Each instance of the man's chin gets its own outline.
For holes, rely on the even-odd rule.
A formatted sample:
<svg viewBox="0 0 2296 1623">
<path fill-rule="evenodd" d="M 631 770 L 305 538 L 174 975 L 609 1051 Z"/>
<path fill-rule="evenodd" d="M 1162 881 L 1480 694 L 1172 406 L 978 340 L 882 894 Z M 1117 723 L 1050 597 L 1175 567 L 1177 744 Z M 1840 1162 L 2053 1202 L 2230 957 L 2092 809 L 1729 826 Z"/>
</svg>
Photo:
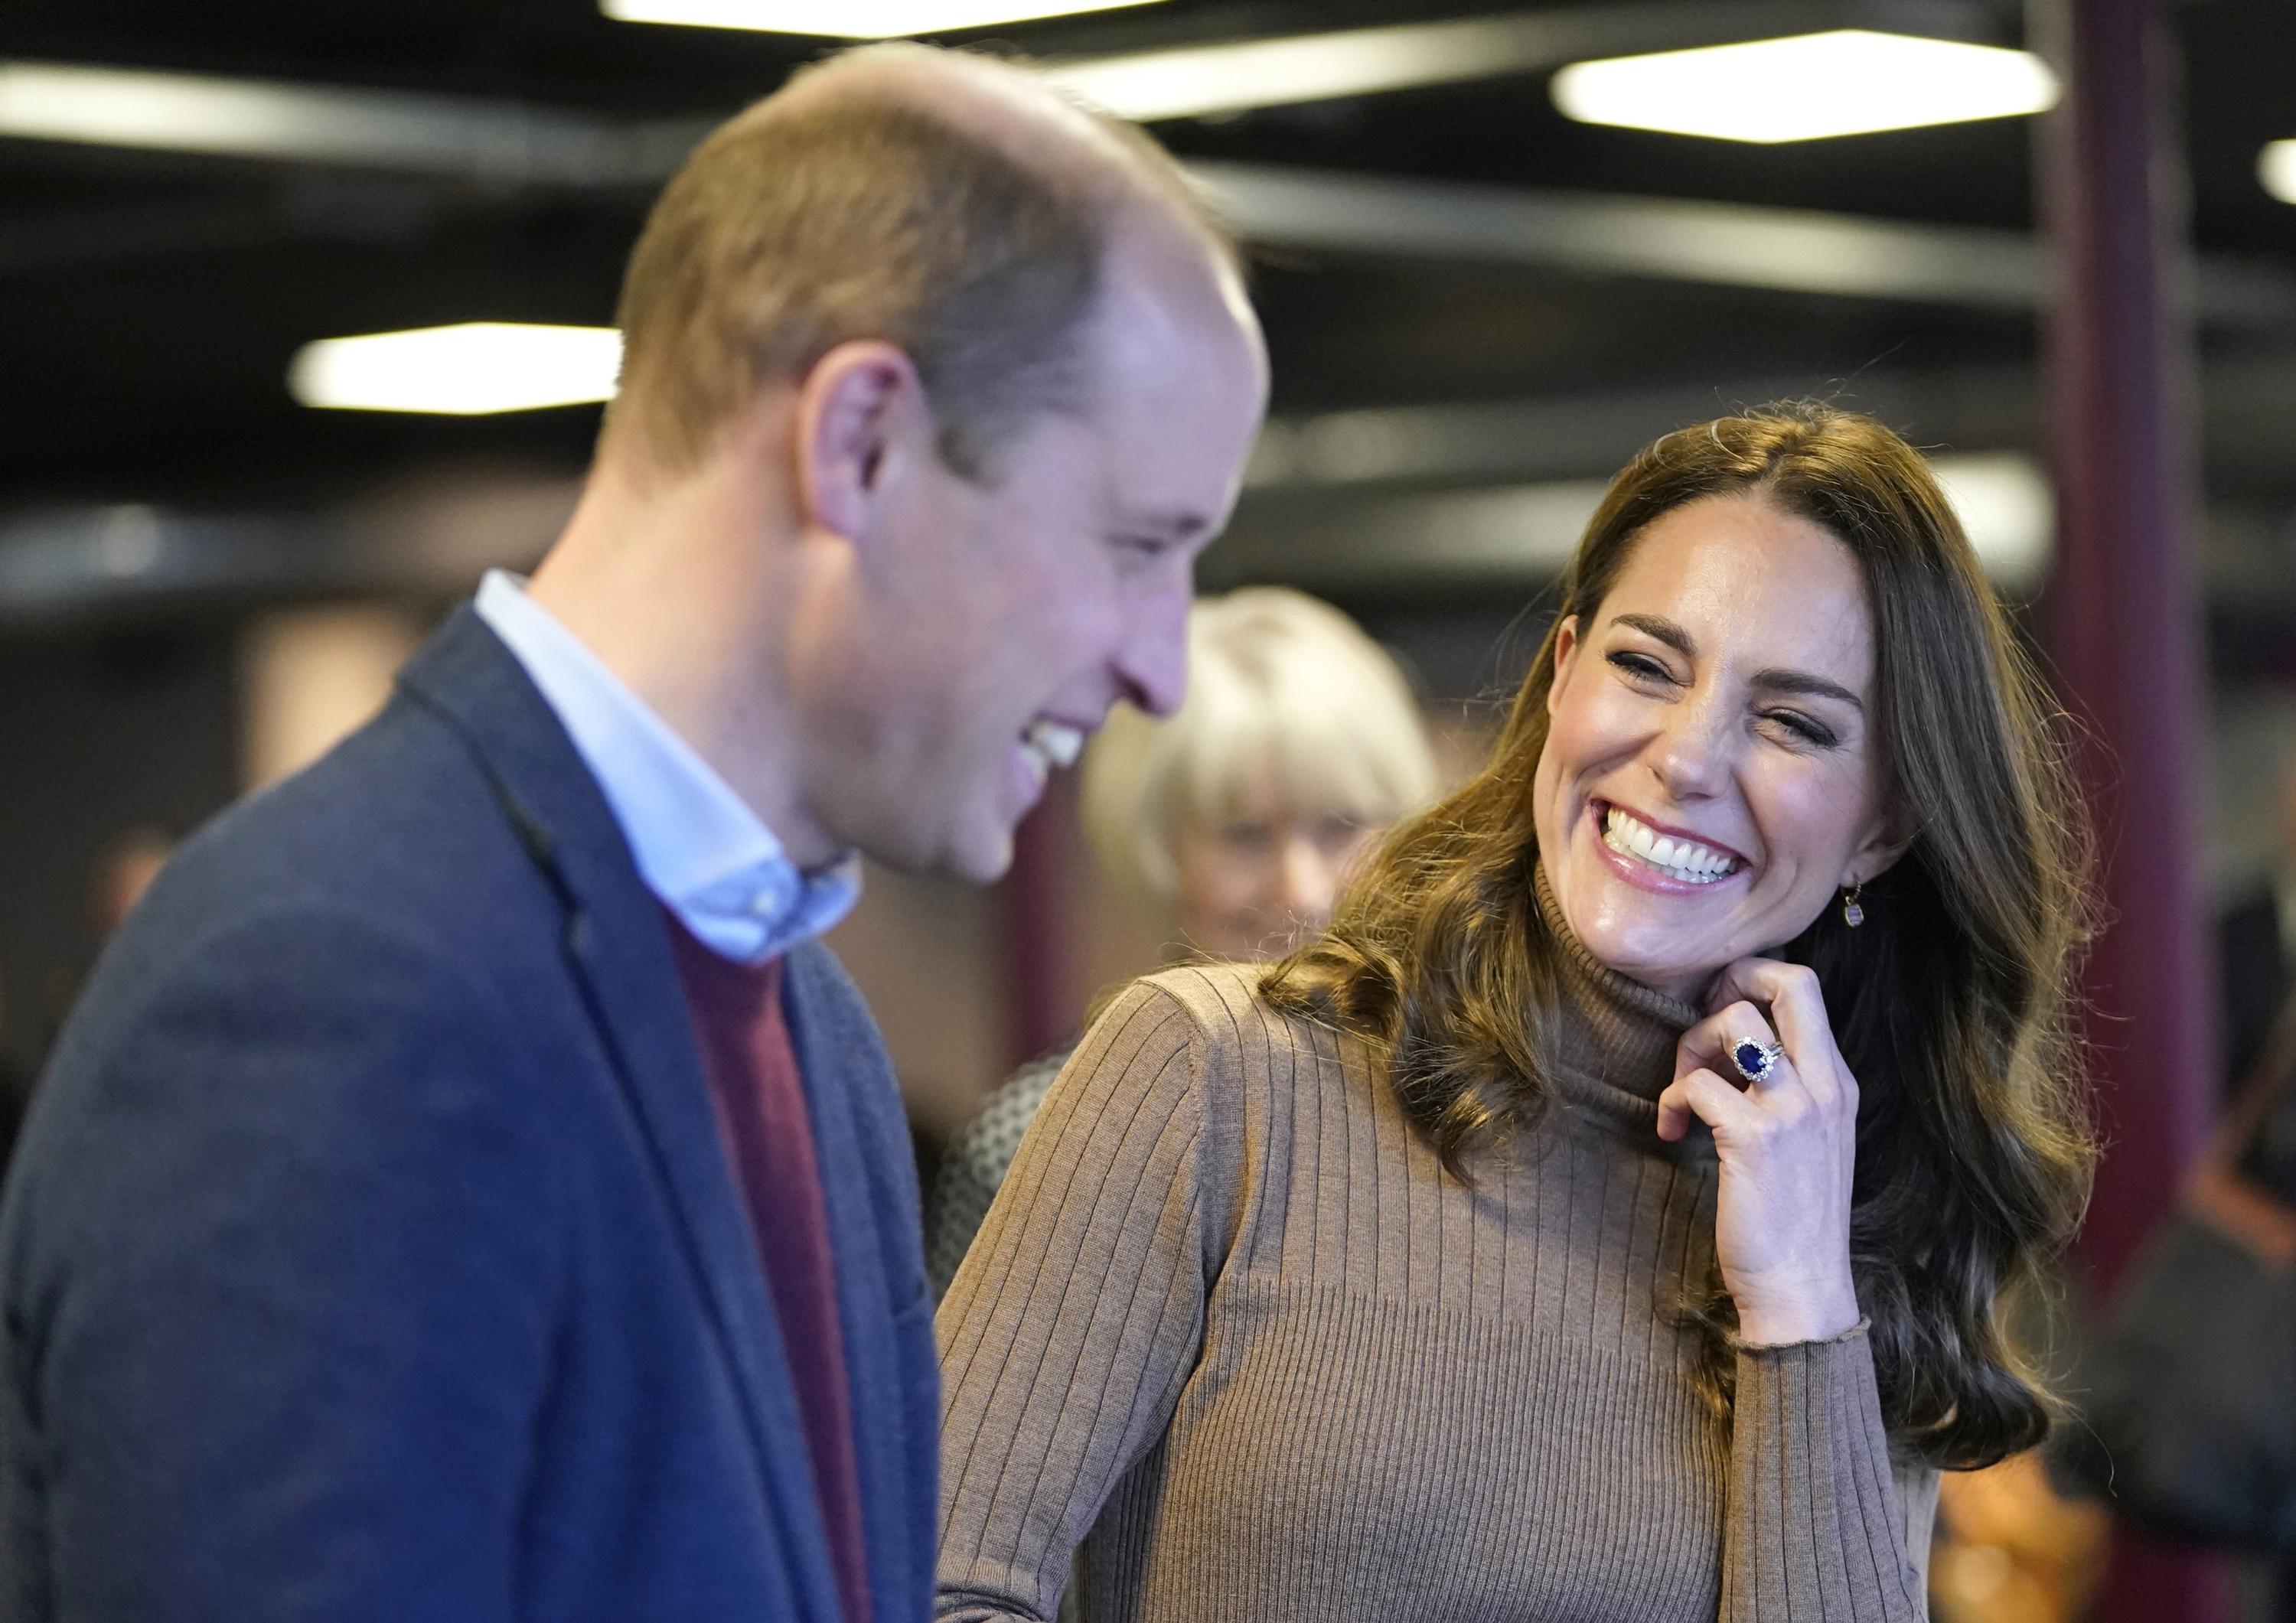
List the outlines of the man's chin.
<svg viewBox="0 0 2296 1623">
<path fill-rule="evenodd" d="M 976 886 L 989 886 L 1004 879 L 1013 867 L 1016 848 L 1013 831 L 1004 828 L 995 831 L 968 831 L 947 848 L 934 867 L 946 876 Z"/>
</svg>

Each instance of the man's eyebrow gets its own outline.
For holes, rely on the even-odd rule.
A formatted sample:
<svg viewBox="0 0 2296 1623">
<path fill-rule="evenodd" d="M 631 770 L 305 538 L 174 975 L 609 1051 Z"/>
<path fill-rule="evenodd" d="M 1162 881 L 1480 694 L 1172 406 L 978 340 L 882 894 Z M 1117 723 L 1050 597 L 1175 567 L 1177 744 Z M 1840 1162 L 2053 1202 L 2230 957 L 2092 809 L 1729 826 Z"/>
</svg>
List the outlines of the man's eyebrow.
<svg viewBox="0 0 2296 1623">
<path fill-rule="evenodd" d="M 1787 668 L 1771 668 L 1755 673 L 1751 685 L 1775 693 L 1831 699 L 1849 705 L 1862 714 L 1865 707 L 1857 695 L 1840 684 L 1816 674 Z M 1663 617 L 1636 613 L 1622 613 L 1613 617 L 1614 622 L 1636 629 L 1671 648 L 1688 660 L 1697 658 L 1697 643 L 1682 625 Z"/>
</svg>

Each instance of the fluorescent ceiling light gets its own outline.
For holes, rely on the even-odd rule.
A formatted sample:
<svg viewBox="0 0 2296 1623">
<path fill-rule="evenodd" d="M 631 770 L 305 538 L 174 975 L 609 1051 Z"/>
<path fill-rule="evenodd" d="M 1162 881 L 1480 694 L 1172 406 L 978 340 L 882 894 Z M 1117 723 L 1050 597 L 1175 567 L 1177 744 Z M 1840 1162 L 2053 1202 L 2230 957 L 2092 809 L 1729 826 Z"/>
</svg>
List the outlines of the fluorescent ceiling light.
<svg viewBox="0 0 2296 1623">
<path fill-rule="evenodd" d="M 2032 458 L 2018 452 L 1946 454 L 1929 458 L 1931 467 L 1956 512 L 1981 564 L 1997 584 L 2013 592 L 2037 583 L 2052 554 L 2056 522 L 2054 495 L 2047 475 Z"/>
<path fill-rule="evenodd" d="M 1551 86 L 1554 104 L 1569 117 L 1586 122 L 1755 143 L 1778 143 L 2037 113 L 2054 105 L 2060 88 L 2049 68 L 2031 53 L 1853 29 L 1792 37 L 1576 63 L 1557 72 Z"/>
<path fill-rule="evenodd" d="M 1119 117 L 1144 121 L 1203 116 L 1250 109 L 1373 94 L 1497 75 L 1525 66 L 1545 66 L 1554 59 L 1541 53 L 1545 39 L 1529 36 L 1518 18 L 1374 28 L 1054 62 L 1041 70 L 1042 77 Z"/>
<path fill-rule="evenodd" d="M 1252 578 L 1258 572 L 1306 570 L 1321 584 L 1353 586 L 1391 579 L 1401 570 L 1423 579 L 1456 579 L 1556 571 L 1566 566 L 1609 486 L 1604 480 L 1562 479 L 1390 495 L 1357 488 L 1343 508 L 1310 508 L 1320 539 L 1310 558 L 1290 553 L 1300 533 L 1287 521 L 1258 530 L 1248 518 L 1222 548 L 1223 568 Z M 1416 406 L 1271 420 L 1264 428 L 1246 476 L 1257 500 L 1277 502 L 1382 483 L 1457 478 L 1496 463 L 1460 463 L 1456 452 L 1488 413 L 1475 407 Z M 2021 594 L 2038 583 L 2052 553 L 2055 524 L 2054 498 L 2046 475 L 2031 457 L 2018 452 L 1948 453 L 1927 459 L 1988 576 L 2005 593 Z"/>
<path fill-rule="evenodd" d="M 515 181 L 546 180 L 564 184 L 624 177 L 658 179 L 644 141 L 585 115 L 439 95 L 50 63 L 0 61 L 0 136 L 300 162 L 327 162 Z"/>
<path fill-rule="evenodd" d="M 615 329 L 497 323 L 469 323 L 434 328 L 319 340 L 304 346 L 290 367 L 289 388 L 299 403 L 316 407 L 460 414 L 479 414 L 604 401 L 614 393 L 620 353 L 620 337 Z"/>
<path fill-rule="evenodd" d="M 288 93 L 263 84 L 175 74 L 32 63 L 0 64 L 0 135 L 111 145 L 270 155 L 309 137 L 311 121 Z"/>
<path fill-rule="evenodd" d="M 2272 142 L 2263 148 L 2259 158 L 2259 175 L 2264 188 L 2277 200 L 2296 205 L 2296 139 Z"/>
<path fill-rule="evenodd" d="M 600 0 L 603 13 L 619 20 L 808 35 L 853 39 L 887 38 L 972 29 L 1158 3 L 1161 0 Z"/>
</svg>

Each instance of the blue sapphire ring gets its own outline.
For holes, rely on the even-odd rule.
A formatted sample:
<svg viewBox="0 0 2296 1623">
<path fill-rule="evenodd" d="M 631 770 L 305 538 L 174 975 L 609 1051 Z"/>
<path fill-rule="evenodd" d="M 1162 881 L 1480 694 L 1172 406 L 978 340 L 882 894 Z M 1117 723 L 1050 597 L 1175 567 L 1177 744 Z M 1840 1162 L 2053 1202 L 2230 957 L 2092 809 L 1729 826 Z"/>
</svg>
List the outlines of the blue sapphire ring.
<svg viewBox="0 0 2296 1623">
<path fill-rule="evenodd" d="M 1734 1044 L 1729 1052 L 1734 1066 L 1749 1084 L 1760 1084 L 1774 1070 L 1784 1053 L 1782 1045 L 1775 1043 L 1764 1044 L 1745 1040 Z"/>
</svg>

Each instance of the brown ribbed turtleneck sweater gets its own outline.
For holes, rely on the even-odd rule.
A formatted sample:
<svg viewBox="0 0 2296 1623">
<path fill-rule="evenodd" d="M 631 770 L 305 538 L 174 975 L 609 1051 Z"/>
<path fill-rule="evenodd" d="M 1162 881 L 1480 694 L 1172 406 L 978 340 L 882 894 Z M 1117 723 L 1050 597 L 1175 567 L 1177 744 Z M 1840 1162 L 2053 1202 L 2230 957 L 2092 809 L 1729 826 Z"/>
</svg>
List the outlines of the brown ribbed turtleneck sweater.
<svg viewBox="0 0 2296 1623">
<path fill-rule="evenodd" d="M 1890 1466 L 1866 1336 L 1740 1352 L 1734 1416 L 1717 1415 L 1690 1384 L 1694 1340 L 1662 1308 L 1711 1263 L 1716 1170 L 1710 1140 L 1659 1141 L 1654 1107 L 1693 1011 L 1602 968 L 1562 927 L 1540 875 L 1541 909 L 1568 951 L 1556 1111 L 1472 1190 L 1443 1174 L 1358 1043 L 1267 1008 L 1249 967 L 1176 969 L 1133 986 L 1101 1018 L 1055 1085 L 939 1316 L 946 1402 L 938 1619 L 1051 1619 L 1072 1560 L 1092 1623 L 1324 1623 L 1496 1620 L 1920 1619 L 1934 1475 Z"/>
</svg>

